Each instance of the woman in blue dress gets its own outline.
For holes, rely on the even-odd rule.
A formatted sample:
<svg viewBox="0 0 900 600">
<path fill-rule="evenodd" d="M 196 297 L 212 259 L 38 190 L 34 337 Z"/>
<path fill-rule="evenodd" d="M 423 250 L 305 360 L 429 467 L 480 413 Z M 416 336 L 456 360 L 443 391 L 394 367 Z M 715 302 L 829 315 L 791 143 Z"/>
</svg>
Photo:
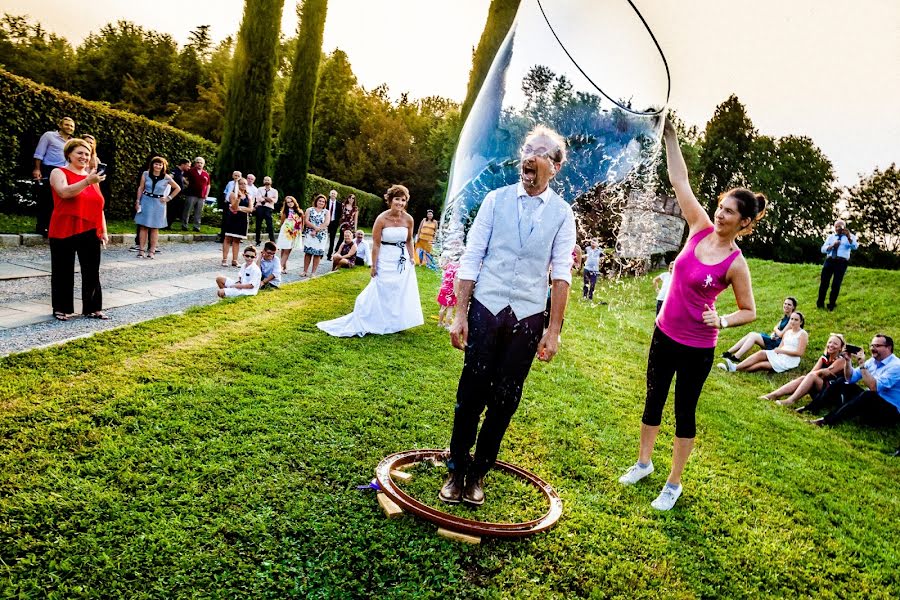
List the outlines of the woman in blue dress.
<svg viewBox="0 0 900 600">
<path fill-rule="evenodd" d="M 166 209 L 166 204 L 181 191 L 180 187 L 167 172 L 167 160 L 156 155 L 151 160 L 148 171 L 143 172 L 137 192 L 135 223 L 139 226 L 139 249 L 137 257 L 142 259 L 145 255 L 143 249 L 148 248 L 146 258 L 154 259 L 158 240 L 158 230 L 167 226 Z M 149 234 L 149 249 L 147 244 Z"/>
</svg>

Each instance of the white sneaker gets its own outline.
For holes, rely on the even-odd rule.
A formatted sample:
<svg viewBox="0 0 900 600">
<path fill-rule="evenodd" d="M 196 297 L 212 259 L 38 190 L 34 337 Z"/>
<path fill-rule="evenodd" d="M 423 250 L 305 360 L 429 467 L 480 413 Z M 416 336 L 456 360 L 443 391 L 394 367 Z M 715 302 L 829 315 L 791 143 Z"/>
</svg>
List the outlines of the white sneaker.
<svg viewBox="0 0 900 600">
<path fill-rule="evenodd" d="M 717 363 L 717 367 L 727 372 L 736 372 L 736 366 L 732 361 L 728 359 L 724 359 L 724 362 Z"/>
<path fill-rule="evenodd" d="M 654 467 L 652 461 L 645 467 L 641 467 L 637 462 L 629 468 L 627 472 L 621 476 L 618 480 L 621 484 L 628 485 L 632 485 L 654 472 Z"/>
<path fill-rule="evenodd" d="M 675 490 L 665 484 L 659 495 L 651 504 L 652 508 L 661 511 L 668 511 L 673 507 L 680 496 L 684 487 L 680 483 Z"/>
</svg>

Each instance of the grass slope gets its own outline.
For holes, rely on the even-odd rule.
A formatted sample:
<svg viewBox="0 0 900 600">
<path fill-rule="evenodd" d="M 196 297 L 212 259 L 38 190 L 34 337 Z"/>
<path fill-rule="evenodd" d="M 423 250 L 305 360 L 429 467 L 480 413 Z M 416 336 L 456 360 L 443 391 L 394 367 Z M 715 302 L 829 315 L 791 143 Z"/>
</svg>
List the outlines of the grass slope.
<svg viewBox="0 0 900 600">
<path fill-rule="evenodd" d="M 790 376 L 712 373 L 700 401 L 697 448 L 685 472 L 685 492 L 673 511 L 660 515 L 648 507 L 665 479 L 674 427 L 668 406 L 655 460 L 658 472 L 637 487 L 621 487 L 615 479 L 635 458 L 643 395 L 645 362 L 655 303 L 649 278 L 604 283 L 597 293 L 608 305 L 570 304 L 561 353 L 551 365 L 535 363 L 500 455 L 550 481 L 564 498 L 564 517 L 550 533 L 519 540 L 484 540 L 480 546 L 459 545 L 435 536 L 433 525 L 410 516 L 387 521 L 372 496 L 353 488 L 368 481 L 382 456 L 408 448 L 447 446 L 461 358 L 431 319 L 438 276 L 418 271 L 427 325 L 396 335 L 334 340 L 315 329 L 315 321 L 347 313 L 368 275 L 357 269 L 271 293 L 227 302 L 0 361 L 0 597 L 110 597 L 151 598 L 224 597 L 564 597 L 656 598 L 729 597 L 897 598 L 899 591 L 900 460 L 886 456 L 900 434 L 848 426 L 814 429 L 791 411 L 754 399 Z M 812 347 L 801 367 L 808 368 L 831 330 L 845 332 L 856 344 L 899 322 L 900 273 L 851 268 L 837 312 L 806 311 Z M 818 267 L 751 261 L 761 318 L 753 329 L 769 329 L 787 292 L 799 297 L 802 311 L 814 302 Z M 484 514 L 531 517 L 536 510 L 511 496 L 515 483 L 501 482 L 490 492 Z M 413 480 L 407 489 L 428 496 L 438 491 Z M 748 329 L 726 330 L 719 350 Z"/>
</svg>

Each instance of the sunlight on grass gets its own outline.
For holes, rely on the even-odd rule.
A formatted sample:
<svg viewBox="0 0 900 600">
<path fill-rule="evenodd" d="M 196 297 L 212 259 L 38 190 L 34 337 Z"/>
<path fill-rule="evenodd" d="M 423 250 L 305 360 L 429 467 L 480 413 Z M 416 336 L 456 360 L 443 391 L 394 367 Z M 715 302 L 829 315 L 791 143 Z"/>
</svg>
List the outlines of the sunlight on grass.
<svg viewBox="0 0 900 600">
<path fill-rule="evenodd" d="M 410 515 L 385 520 L 373 495 L 357 491 L 385 455 L 409 449 L 448 446 L 462 356 L 428 316 L 436 313 L 437 274 L 418 270 L 426 325 L 396 335 L 338 339 L 320 333 L 314 323 L 347 313 L 369 276 L 358 270 L 291 285 L 274 294 L 228 301 L 0 361 L 0 597 L 416 597 L 647 598 L 670 597 L 897 597 L 900 583 L 896 528 L 900 518 L 900 461 L 886 455 L 900 440 L 898 432 L 848 425 L 822 431 L 791 411 L 755 398 L 794 376 L 711 373 L 698 406 L 698 444 L 684 475 L 685 493 L 671 512 L 659 515 L 648 506 L 666 479 L 673 432 L 672 408 L 667 405 L 651 477 L 635 486 L 623 488 L 615 479 L 635 460 L 644 393 L 644 373 L 655 302 L 649 278 L 600 284 L 594 305 L 571 298 L 560 355 L 550 364 L 535 363 L 498 458 L 533 471 L 561 493 L 564 515 L 551 531 L 519 540 L 486 539 L 477 547 L 460 546 L 435 535 L 435 526 Z M 811 310 L 819 267 L 750 261 L 760 321 L 723 332 L 719 350 L 748 331 L 771 329 L 785 294 L 799 296 L 810 333 L 810 349 L 800 368 L 809 368 L 832 330 L 862 341 L 900 321 L 900 273 L 853 268 L 847 276 L 838 312 Z M 537 518 L 546 509 L 538 491 L 501 473 L 490 473 L 482 508 L 455 507 L 457 514 L 502 520 Z M 443 471 L 425 468 L 402 486 L 435 508 Z M 719 310 L 730 310 L 734 300 L 723 293 Z"/>
</svg>

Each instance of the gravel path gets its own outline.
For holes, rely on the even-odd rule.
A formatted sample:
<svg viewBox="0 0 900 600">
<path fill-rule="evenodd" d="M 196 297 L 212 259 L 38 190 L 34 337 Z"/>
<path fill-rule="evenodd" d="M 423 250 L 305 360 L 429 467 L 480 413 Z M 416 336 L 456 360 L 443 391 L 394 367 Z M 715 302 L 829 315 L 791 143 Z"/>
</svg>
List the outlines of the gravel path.
<svg viewBox="0 0 900 600">
<path fill-rule="evenodd" d="M 181 292 L 161 299 L 148 297 L 148 301 L 104 310 L 112 319 L 107 321 L 77 317 L 66 322 L 48 321 L 0 331 L 0 356 L 52 345 L 98 332 L 184 311 L 190 307 L 213 304 L 218 300 L 212 289 Z M 139 259 L 124 246 L 112 246 L 104 250 L 100 275 L 104 291 L 192 275 L 215 272 L 235 276 L 238 268 L 221 267 L 221 245 L 210 242 L 172 243 L 165 245 L 154 260 Z M 0 280 L 0 303 L 32 301 L 49 303 L 50 275 L 17 279 Z M 48 246 L 0 249 L 0 262 L 49 270 L 50 258 Z M 289 270 L 282 280 L 286 283 L 300 280 L 298 274 L 302 269 L 303 253 L 294 251 L 289 261 Z M 317 276 L 330 271 L 330 262 L 322 260 Z M 80 289 L 80 275 L 76 273 L 75 288 Z"/>
</svg>

